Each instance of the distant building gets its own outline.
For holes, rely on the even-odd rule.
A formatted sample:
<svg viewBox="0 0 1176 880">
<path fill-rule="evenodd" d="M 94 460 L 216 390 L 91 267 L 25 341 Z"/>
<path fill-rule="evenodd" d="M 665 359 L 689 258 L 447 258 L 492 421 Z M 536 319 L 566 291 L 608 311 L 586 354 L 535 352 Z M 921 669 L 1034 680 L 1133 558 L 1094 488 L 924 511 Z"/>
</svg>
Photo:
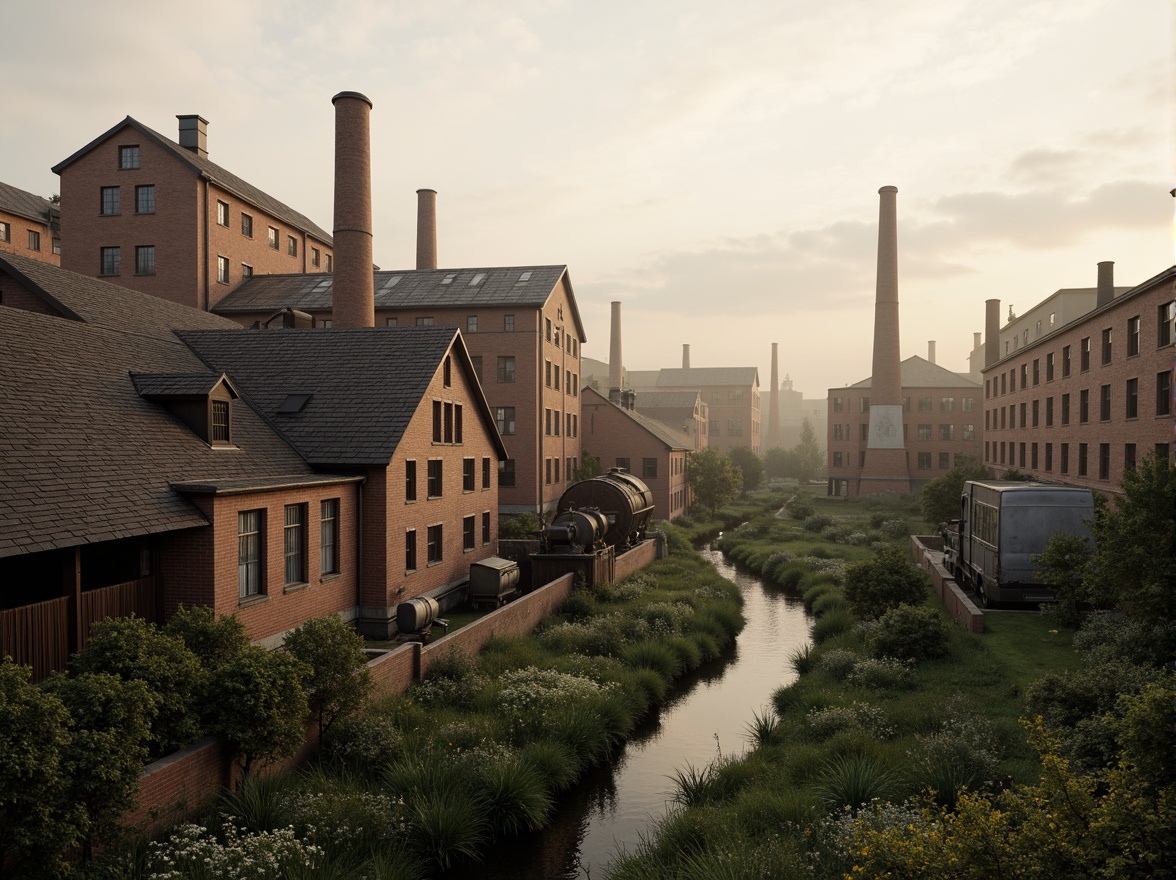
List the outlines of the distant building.
<svg viewBox="0 0 1176 880">
<path fill-rule="evenodd" d="M 687 390 L 683 391 L 643 391 L 635 393 L 634 409 L 643 416 L 654 419 L 676 433 L 691 438 L 693 451 L 699 451 L 708 447 L 709 421 L 709 408 L 698 391 Z"/>
<path fill-rule="evenodd" d="M 208 159 L 207 121 L 196 115 L 179 116 L 179 142 L 172 141 L 129 116 L 52 168 L 61 177 L 63 268 L 206 311 L 210 310 L 240 283 L 255 275 L 274 273 L 329 273 L 333 269 L 333 237 L 305 216 Z"/>
<path fill-rule="evenodd" d="M 806 399 L 800 391 L 794 389 L 793 382 L 787 374 L 782 382 L 779 393 L 780 405 L 780 444 L 783 448 L 792 449 L 799 442 L 804 420 L 808 420 L 815 435 L 819 447 L 824 452 L 826 448 L 826 437 L 823 429 L 827 422 L 828 406 L 828 398 L 814 399 Z"/>
<path fill-rule="evenodd" d="M 62 246 L 60 234 L 60 207 L 47 199 L 0 182 L 0 252 L 10 253 L 44 261 L 53 265 L 60 265 Z"/>
<path fill-rule="evenodd" d="M 758 371 L 756 367 L 692 367 L 662 369 L 658 371 L 627 371 L 626 378 L 639 397 L 644 391 L 696 391 L 707 406 L 708 446 L 724 453 L 736 447 L 749 447 L 757 454 L 761 453 L 760 397 Z"/>
</svg>

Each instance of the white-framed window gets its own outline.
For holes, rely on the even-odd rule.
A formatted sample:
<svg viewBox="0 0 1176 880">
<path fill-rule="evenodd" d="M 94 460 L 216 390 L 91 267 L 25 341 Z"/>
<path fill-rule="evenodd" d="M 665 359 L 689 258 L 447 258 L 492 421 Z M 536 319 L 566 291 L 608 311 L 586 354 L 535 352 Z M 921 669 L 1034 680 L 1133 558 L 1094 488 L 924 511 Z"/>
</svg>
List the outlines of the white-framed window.
<svg viewBox="0 0 1176 880">
<path fill-rule="evenodd" d="M 229 264 L 229 258 L 224 256 L 217 256 L 217 279 L 218 283 L 228 284 L 230 275 Z"/>
<path fill-rule="evenodd" d="M 219 200 L 217 202 L 217 224 L 224 227 L 229 227 L 229 204 L 223 201 Z"/>
<path fill-rule="evenodd" d="M 238 517 L 238 556 L 239 578 L 239 599 L 262 594 L 262 557 L 264 514 L 262 510 L 240 511 Z"/>
</svg>

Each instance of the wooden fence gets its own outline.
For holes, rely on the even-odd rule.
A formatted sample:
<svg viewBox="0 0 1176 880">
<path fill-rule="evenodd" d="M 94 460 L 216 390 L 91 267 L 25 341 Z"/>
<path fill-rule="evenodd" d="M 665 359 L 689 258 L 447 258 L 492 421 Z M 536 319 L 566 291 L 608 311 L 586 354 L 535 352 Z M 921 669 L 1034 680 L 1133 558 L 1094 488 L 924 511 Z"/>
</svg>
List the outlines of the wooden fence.
<svg viewBox="0 0 1176 880">
<path fill-rule="evenodd" d="M 78 651 L 85 650 L 92 623 L 108 617 L 128 617 L 134 615 L 159 624 L 157 578 L 146 577 L 124 583 L 81 593 L 81 615 Z"/>
<path fill-rule="evenodd" d="M 64 669 L 69 658 L 69 597 L 60 597 L 51 600 L 0 611 L 0 654 L 11 656 L 18 664 L 32 666 L 34 680 L 39 681 L 47 677 L 51 672 Z"/>
</svg>

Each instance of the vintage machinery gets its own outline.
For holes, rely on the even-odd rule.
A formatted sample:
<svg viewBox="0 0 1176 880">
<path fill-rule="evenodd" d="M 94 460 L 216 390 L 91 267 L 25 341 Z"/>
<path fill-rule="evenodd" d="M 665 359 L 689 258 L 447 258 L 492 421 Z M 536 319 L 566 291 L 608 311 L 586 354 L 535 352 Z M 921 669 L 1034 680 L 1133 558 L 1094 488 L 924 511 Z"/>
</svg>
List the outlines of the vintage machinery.
<svg viewBox="0 0 1176 880">
<path fill-rule="evenodd" d="M 579 552 L 589 552 L 601 544 L 621 550 L 643 540 L 646 527 L 654 510 L 653 494 L 645 483 L 621 468 L 612 468 L 608 473 L 571 485 L 561 496 L 553 522 L 546 530 L 574 525 L 576 530 L 574 535 L 552 533 L 551 547 L 583 547 Z M 592 532 L 592 540 L 587 539 L 589 528 Z M 595 511 L 596 516 L 588 515 L 589 510 Z"/>
<path fill-rule="evenodd" d="M 517 562 L 499 557 L 491 557 L 471 564 L 468 591 L 470 602 L 475 605 L 485 603 L 500 606 L 509 597 L 517 591 L 520 580 L 520 570 Z"/>
</svg>

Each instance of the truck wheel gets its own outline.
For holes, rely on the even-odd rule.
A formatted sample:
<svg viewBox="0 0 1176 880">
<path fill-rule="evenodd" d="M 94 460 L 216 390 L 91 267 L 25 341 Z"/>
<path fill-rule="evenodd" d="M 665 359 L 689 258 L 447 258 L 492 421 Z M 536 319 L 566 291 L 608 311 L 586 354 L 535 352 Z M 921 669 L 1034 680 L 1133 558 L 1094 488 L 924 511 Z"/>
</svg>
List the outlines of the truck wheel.
<svg viewBox="0 0 1176 880">
<path fill-rule="evenodd" d="M 982 607 L 986 609 L 995 608 L 996 603 L 990 600 L 989 596 L 984 588 L 982 583 L 979 589 L 979 596 Z"/>
</svg>

